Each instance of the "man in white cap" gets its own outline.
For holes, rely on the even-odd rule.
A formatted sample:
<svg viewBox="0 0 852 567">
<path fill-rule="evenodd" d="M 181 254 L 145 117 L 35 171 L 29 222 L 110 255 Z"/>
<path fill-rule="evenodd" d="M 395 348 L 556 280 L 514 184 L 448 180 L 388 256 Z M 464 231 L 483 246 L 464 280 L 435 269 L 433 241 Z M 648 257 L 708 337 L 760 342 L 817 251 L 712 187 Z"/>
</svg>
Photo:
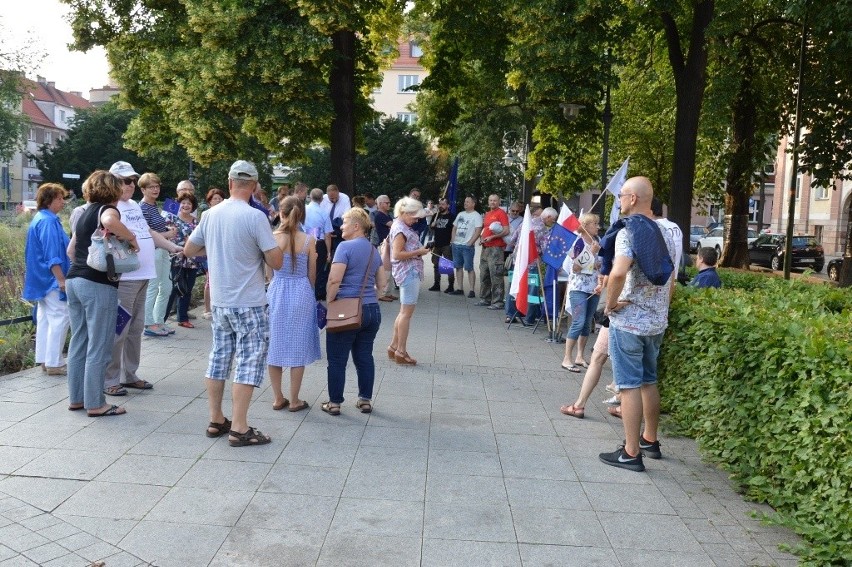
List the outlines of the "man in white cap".
<svg viewBox="0 0 852 567">
<path fill-rule="evenodd" d="M 212 275 L 210 292 L 213 317 L 213 340 L 206 377 L 210 417 L 206 434 L 209 438 L 229 435 L 229 444 L 235 447 L 261 445 L 271 442 L 271 438 L 247 424 L 247 414 L 254 390 L 260 386 L 266 373 L 269 324 L 266 309 L 264 263 L 276 270 L 281 269 L 283 255 L 275 240 L 265 214 L 249 205 L 249 201 L 258 184 L 258 172 L 253 163 L 238 159 L 230 168 L 228 183 L 230 197 L 204 214 L 199 224 L 187 240 L 183 251 L 188 257 L 207 254 L 209 271 Z M 222 407 L 225 380 L 229 377 L 233 362 L 237 362 L 232 387 L 233 423 L 225 417 Z"/>
</svg>

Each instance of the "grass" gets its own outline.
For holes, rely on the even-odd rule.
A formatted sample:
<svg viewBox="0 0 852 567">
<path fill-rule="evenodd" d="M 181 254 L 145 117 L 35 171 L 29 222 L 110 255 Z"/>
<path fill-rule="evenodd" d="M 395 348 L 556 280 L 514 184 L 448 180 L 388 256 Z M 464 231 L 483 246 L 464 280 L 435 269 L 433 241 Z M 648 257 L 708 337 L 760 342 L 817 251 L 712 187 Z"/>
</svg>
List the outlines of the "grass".
<svg viewBox="0 0 852 567">
<path fill-rule="evenodd" d="M 32 217 L 32 214 L 24 213 L 0 223 L 0 320 L 5 320 L 32 315 L 32 306 L 22 299 L 23 279 L 25 268 L 24 253 L 27 227 Z M 0 327 L 0 374 L 12 373 L 34 365 L 34 325 L 29 322 Z"/>
</svg>

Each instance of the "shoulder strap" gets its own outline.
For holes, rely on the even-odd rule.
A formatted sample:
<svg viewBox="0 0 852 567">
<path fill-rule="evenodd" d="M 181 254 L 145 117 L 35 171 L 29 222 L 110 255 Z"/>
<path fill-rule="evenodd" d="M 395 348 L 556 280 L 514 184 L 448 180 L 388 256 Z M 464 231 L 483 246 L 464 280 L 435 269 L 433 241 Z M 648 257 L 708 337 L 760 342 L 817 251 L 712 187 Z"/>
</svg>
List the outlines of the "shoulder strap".
<svg viewBox="0 0 852 567">
<path fill-rule="evenodd" d="M 362 281 L 361 289 L 360 290 L 359 299 L 363 299 L 363 297 L 366 286 L 367 277 L 369 273 L 372 263 L 372 259 L 375 252 L 375 248 L 371 245 L 370 247 L 371 251 Z"/>
</svg>

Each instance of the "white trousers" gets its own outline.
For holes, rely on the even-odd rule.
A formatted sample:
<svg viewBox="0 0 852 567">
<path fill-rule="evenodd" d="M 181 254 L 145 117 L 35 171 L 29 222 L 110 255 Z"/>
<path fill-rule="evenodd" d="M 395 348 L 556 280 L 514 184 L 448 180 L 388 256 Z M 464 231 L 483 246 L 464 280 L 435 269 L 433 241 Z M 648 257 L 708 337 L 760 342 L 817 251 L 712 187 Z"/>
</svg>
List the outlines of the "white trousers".
<svg viewBox="0 0 852 567">
<path fill-rule="evenodd" d="M 52 290 L 41 300 L 37 301 L 37 316 L 35 362 L 39 364 L 43 363 L 48 367 L 60 367 L 65 364 L 62 355 L 69 326 L 69 316 L 67 301 L 59 300 L 59 290 Z"/>
</svg>

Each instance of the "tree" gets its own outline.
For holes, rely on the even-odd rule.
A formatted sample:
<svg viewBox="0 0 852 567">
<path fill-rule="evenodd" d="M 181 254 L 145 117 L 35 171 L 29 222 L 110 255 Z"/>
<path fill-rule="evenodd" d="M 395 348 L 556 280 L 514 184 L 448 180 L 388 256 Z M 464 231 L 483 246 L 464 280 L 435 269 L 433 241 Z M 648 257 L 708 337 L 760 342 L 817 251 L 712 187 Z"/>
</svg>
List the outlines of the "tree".
<svg viewBox="0 0 852 567">
<path fill-rule="evenodd" d="M 25 47 L 18 48 L 5 42 L 0 49 L 0 162 L 7 162 L 11 160 L 15 153 L 23 148 L 26 142 L 25 129 L 28 119 L 21 111 L 21 102 L 25 92 L 24 79 L 26 71 L 35 67 L 44 54 L 35 50 L 31 47 Z M 3 26 L 0 22 L 0 37 L 9 37 Z M 35 45 L 35 42 L 27 42 L 29 46 Z"/>
<path fill-rule="evenodd" d="M 345 190 L 351 189 L 356 127 L 372 117 L 367 96 L 378 80 L 378 64 L 384 60 L 388 37 L 396 37 L 403 6 L 391 0 L 353 4 L 299 0 L 295 1 L 261 0 L 249 3 L 220 0 L 62 0 L 72 6 L 76 46 L 83 50 L 95 45 L 105 45 L 115 78 L 122 87 L 122 104 L 140 111 L 131 123 L 127 138 L 130 147 L 141 151 L 171 146 L 175 140 L 200 164 L 239 157 L 261 162 L 271 153 L 283 160 L 297 158 L 316 143 L 332 143 L 332 178 Z"/>
</svg>

